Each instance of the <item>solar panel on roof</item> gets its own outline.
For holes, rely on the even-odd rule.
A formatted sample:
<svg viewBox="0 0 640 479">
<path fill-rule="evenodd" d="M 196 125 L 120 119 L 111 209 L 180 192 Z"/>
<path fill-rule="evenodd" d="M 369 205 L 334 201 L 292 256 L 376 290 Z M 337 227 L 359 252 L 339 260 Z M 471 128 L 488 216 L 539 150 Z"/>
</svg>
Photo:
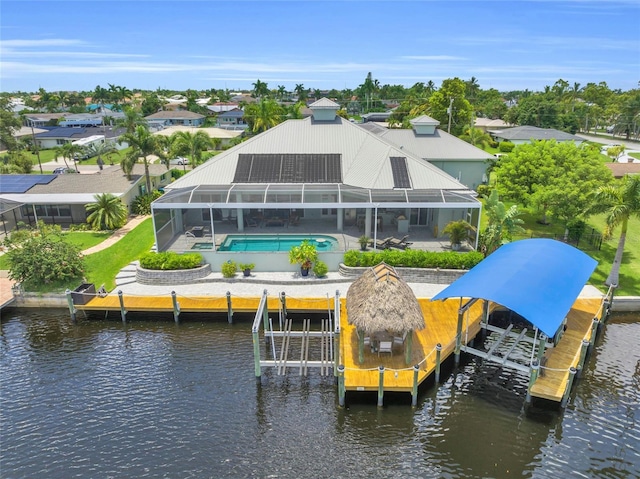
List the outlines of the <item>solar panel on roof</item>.
<svg viewBox="0 0 640 479">
<path fill-rule="evenodd" d="M 18 194 L 24 193 L 37 184 L 47 184 L 57 177 L 54 175 L 0 175 L 0 193 L 7 194 L 11 193 Z"/>
<path fill-rule="evenodd" d="M 234 178 L 234 183 L 342 183 L 341 166 L 341 154 L 240 154 Z"/>
<path fill-rule="evenodd" d="M 407 168 L 406 157 L 390 157 L 391 164 L 393 177 L 394 181 L 394 188 L 411 188 L 411 184 Z"/>
</svg>

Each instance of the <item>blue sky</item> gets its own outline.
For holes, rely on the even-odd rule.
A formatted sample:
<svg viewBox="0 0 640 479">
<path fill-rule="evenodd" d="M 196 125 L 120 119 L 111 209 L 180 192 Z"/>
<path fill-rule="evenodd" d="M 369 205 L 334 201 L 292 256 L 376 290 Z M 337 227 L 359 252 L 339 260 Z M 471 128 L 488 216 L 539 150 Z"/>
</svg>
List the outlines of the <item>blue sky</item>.
<svg viewBox="0 0 640 479">
<path fill-rule="evenodd" d="M 482 88 L 541 90 L 561 77 L 572 84 L 605 81 L 611 88 L 632 89 L 640 82 L 640 0 L 509 1 L 347 1 L 329 2 L 307 1 L 128 1 L 110 0 L 58 1 L 2 0 L 0 7 L 0 87 L 1 91 L 88 90 L 111 83 L 132 88 L 203 89 L 208 88 L 249 89 L 258 78 L 272 88 L 282 85 L 291 90 L 300 82 L 307 88 L 331 89 L 356 88 L 370 72 L 382 84 L 411 84 L 432 80 L 439 86 L 444 78 L 476 76 Z"/>
</svg>

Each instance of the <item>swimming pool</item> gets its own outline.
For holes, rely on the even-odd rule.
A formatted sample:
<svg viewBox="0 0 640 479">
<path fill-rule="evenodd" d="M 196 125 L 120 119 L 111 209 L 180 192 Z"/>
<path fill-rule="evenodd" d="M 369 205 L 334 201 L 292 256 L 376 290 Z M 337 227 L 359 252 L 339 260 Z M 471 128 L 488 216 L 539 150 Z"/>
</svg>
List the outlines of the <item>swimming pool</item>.
<svg viewBox="0 0 640 479">
<path fill-rule="evenodd" d="M 313 235 L 309 236 L 301 235 L 228 235 L 217 251 L 245 252 L 269 252 L 288 251 L 294 246 L 300 245 L 302 241 L 308 240 L 316 246 L 318 252 L 335 251 L 338 247 L 338 242 L 336 238 L 326 235 Z"/>
</svg>

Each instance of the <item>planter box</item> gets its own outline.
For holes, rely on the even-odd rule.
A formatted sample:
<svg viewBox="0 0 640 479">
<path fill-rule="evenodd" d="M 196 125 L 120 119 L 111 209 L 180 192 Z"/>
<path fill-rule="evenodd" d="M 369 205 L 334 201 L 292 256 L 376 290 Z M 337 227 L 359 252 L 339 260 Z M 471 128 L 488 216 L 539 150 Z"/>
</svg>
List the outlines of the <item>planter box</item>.
<svg viewBox="0 0 640 479">
<path fill-rule="evenodd" d="M 83 305 L 89 302 L 94 297 L 96 292 L 95 285 L 92 283 L 83 283 L 72 291 L 71 294 L 74 304 L 79 305 Z"/>
</svg>

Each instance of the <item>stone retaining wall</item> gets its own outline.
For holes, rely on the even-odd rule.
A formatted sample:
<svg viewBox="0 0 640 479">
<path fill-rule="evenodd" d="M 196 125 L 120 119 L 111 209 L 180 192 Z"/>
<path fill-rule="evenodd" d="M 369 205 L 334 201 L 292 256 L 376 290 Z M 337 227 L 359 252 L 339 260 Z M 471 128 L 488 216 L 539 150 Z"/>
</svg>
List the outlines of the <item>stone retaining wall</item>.
<svg viewBox="0 0 640 479">
<path fill-rule="evenodd" d="M 143 268 L 138 265 L 136 271 L 136 281 L 141 284 L 152 285 L 164 285 L 187 284 L 197 282 L 211 274 L 211 268 L 209 264 L 206 264 L 197 268 L 182 270 L 151 270 Z"/>
<path fill-rule="evenodd" d="M 464 275 L 469 270 L 463 270 L 420 268 L 394 267 L 405 282 L 412 283 L 450 284 Z M 351 267 L 341 264 L 339 271 L 342 276 L 354 278 L 358 277 L 369 268 L 366 267 Z"/>
</svg>

